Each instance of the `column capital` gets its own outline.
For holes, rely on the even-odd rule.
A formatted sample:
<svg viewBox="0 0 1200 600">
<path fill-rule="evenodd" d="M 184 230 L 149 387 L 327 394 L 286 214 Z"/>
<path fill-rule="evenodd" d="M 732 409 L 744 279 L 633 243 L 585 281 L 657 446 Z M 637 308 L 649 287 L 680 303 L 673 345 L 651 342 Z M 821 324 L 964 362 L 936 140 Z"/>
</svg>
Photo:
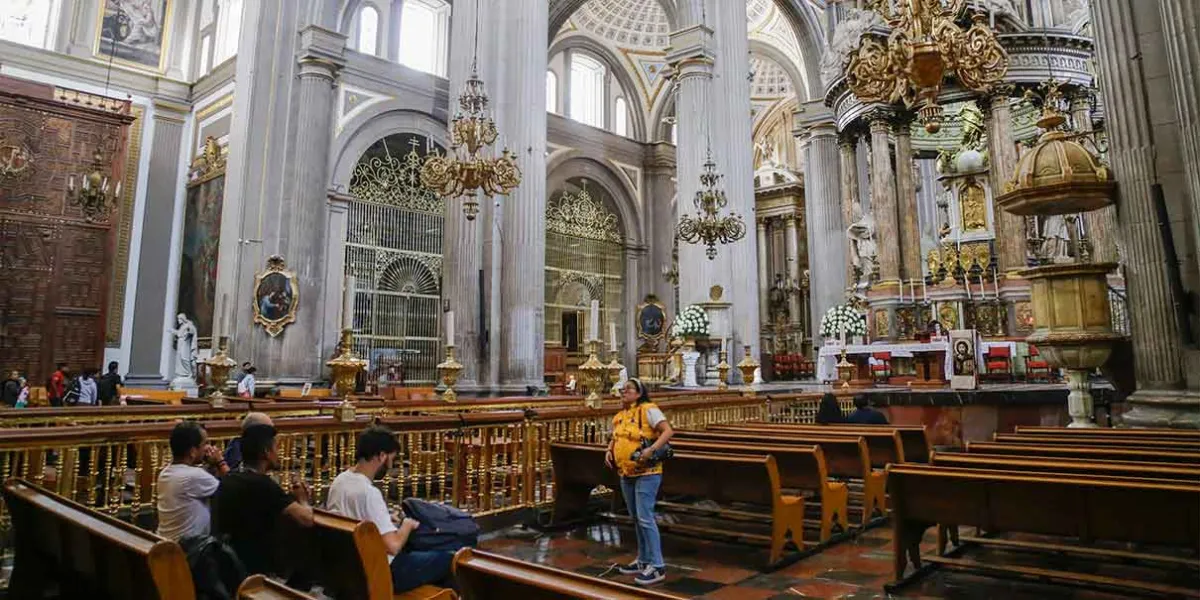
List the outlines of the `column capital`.
<svg viewBox="0 0 1200 600">
<path fill-rule="evenodd" d="M 845 149 L 853 150 L 857 145 L 860 134 L 859 132 L 850 128 L 838 132 L 838 142 L 839 146 Z"/>
<path fill-rule="evenodd" d="M 765 232 L 766 228 L 767 222 L 768 217 L 760 217 L 755 218 L 756 223 L 756 227 L 759 232 Z"/>
<path fill-rule="evenodd" d="M 869 129 L 872 134 L 882 132 L 890 134 L 892 130 L 892 125 L 896 114 L 891 109 L 883 108 L 879 108 L 869 112 L 866 116 L 869 123 Z"/>
<path fill-rule="evenodd" d="M 643 153 L 643 167 L 650 172 L 656 172 L 662 170 L 675 170 L 677 166 L 676 151 L 675 147 L 671 143 L 661 141 L 648 144 Z"/>
<path fill-rule="evenodd" d="M 994 86 L 980 97 L 979 107 L 985 114 L 985 116 L 990 116 L 991 111 L 998 105 L 1010 102 L 1017 90 L 1017 85 L 1009 83 L 1002 83 Z"/>
<path fill-rule="evenodd" d="M 698 24 L 670 33 L 670 45 L 665 58 L 671 70 L 669 76 L 677 80 L 693 76 L 711 78 L 715 55 L 713 30 L 705 25 Z"/>
<path fill-rule="evenodd" d="M 836 135 L 835 114 L 820 100 L 802 103 L 798 109 L 793 113 L 793 135 L 797 137 L 804 135 L 813 135 L 813 130 L 829 128 L 832 135 Z"/>
<path fill-rule="evenodd" d="M 327 78 L 332 82 L 345 64 L 345 58 L 344 54 L 347 37 L 340 33 L 311 24 L 300 31 L 299 73 L 300 77 L 316 77 Z"/>
</svg>

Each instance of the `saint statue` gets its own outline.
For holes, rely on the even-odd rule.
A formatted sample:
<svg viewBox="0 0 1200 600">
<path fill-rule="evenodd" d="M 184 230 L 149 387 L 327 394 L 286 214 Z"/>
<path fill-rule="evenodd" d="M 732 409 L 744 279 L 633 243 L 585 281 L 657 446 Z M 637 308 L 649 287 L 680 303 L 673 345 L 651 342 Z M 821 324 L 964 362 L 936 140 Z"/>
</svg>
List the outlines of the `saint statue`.
<svg viewBox="0 0 1200 600">
<path fill-rule="evenodd" d="M 874 223 L 871 214 L 867 213 L 847 228 L 847 235 L 850 239 L 852 248 L 851 259 L 854 266 L 865 280 L 873 271 L 877 252 L 877 248 L 874 236 Z"/>
<path fill-rule="evenodd" d="M 778 324 L 787 323 L 789 318 L 788 298 L 786 293 L 782 274 L 777 273 L 775 279 L 774 285 L 770 289 L 768 298 L 769 316 L 770 322 Z"/>
<path fill-rule="evenodd" d="M 1062 263 L 1071 261 L 1070 252 L 1070 236 L 1065 218 L 1061 215 L 1053 215 L 1045 218 L 1041 237 L 1043 238 L 1040 250 L 1040 258 L 1051 263 Z"/>
<path fill-rule="evenodd" d="M 182 313 L 178 313 L 177 318 L 178 327 L 167 332 L 175 339 L 176 358 L 175 363 L 175 378 L 192 379 L 195 370 L 196 356 L 198 352 L 198 338 L 196 326 Z"/>
</svg>

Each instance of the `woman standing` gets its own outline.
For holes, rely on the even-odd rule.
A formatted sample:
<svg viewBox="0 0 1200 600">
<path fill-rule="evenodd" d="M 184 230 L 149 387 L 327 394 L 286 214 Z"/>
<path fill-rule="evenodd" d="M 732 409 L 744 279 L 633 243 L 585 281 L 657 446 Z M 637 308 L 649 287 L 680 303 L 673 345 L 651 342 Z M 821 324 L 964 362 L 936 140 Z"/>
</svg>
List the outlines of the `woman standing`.
<svg viewBox="0 0 1200 600">
<path fill-rule="evenodd" d="M 662 477 L 663 466 L 651 458 L 674 434 L 661 409 L 651 402 L 646 388 L 639 379 L 632 378 L 624 385 L 622 397 L 622 410 L 614 417 L 612 437 L 605 458 L 606 464 L 611 468 L 615 466 L 620 476 L 621 489 L 630 515 L 634 519 L 639 558 L 617 570 L 626 575 L 636 575 L 635 582 L 640 585 L 652 585 L 665 579 L 665 567 L 654 509 Z"/>
</svg>

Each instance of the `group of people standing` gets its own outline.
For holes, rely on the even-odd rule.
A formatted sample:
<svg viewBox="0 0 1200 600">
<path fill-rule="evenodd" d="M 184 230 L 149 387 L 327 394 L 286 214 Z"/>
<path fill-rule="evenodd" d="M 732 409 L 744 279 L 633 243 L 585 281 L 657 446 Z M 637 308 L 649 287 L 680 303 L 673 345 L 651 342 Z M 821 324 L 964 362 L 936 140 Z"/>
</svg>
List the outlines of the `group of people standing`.
<svg viewBox="0 0 1200 600">
<path fill-rule="evenodd" d="M 98 368 L 86 367 L 76 376 L 67 363 L 61 362 L 56 365 L 56 369 L 46 381 L 45 388 L 50 406 L 91 406 L 119 404 L 123 381 L 118 371 L 119 365 L 115 360 L 107 364 L 107 369 L 102 375 Z M 31 386 L 26 378 L 14 369 L 0 385 L 0 396 L 5 407 L 24 408 L 30 403 Z"/>
</svg>

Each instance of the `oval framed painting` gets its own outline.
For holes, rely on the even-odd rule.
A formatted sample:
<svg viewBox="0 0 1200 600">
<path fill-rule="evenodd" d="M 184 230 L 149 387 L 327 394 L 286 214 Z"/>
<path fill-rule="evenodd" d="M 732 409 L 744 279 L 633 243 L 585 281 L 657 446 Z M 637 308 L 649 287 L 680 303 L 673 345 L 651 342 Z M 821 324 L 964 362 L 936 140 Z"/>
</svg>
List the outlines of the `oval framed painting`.
<svg viewBox="0 0 1200 600">
<path fill-rule="evenodd" d="M 254 289 L 254 322 L 263 326 L 268 335 L 276 338 L 288 324 L 295 322 L 298 309 L 299 295 L 298 280 L 294 272 L 287 270 L 284 259 L 279 254 L 268 257 L 266 270 L 256 275 Z"/>
</svg>

